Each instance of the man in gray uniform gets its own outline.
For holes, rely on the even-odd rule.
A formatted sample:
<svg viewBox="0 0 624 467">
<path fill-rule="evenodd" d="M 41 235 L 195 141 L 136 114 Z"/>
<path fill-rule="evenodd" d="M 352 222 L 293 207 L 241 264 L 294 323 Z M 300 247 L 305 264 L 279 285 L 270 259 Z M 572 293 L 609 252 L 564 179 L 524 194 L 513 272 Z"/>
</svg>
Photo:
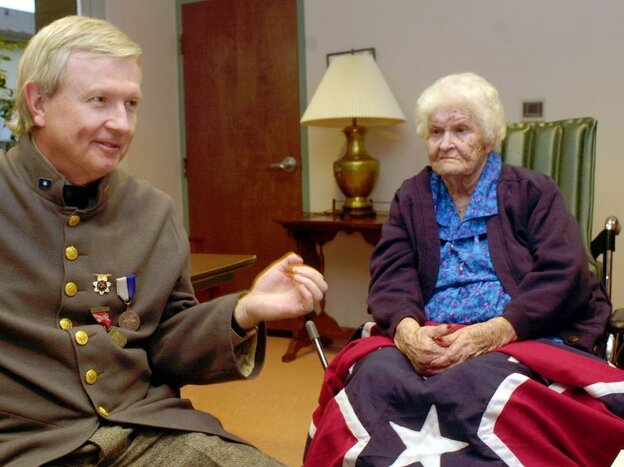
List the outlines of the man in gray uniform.
<svg viewBox="0 0 624 467">
<path fill-rule="evenodd" d="M 129 37 L 105 21 L 76 16 L 60 19 L 40 31 L 30 42 L 20 61 L 16 96 L 17 118 L 11 125 L 19 140 L 15 148 L 0 156 L 0 332 L 0 465 L 110 465 L 275 465 L 275 461 L 226 431 L 213 416 L 194 410 L 189 402 L 178 397 L 181 385 L 202 384 L 252 376 L 262 367 L 265 341 L 262 321 L 300 316 L 310 311 L 321 300 L 327 286 L 321 275 L 293 254 L 285 256 L 260 275 L 249 292 L 225 296 L 199 305 L 191 287 L 187 233 L 174 212 L 169 196 L 117 169 L 135 133 L 137 107 L 141 99 L 141 49 Z"/>
</svg>

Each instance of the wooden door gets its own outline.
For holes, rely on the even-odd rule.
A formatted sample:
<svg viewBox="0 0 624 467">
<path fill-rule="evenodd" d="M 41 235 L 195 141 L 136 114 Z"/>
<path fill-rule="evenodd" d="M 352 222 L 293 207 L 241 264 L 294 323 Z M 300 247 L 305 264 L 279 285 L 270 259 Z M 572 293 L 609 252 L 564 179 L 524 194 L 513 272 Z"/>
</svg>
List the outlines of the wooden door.
<svg viewBox="0 0 624 467">
<path fill-rule="evenodd" d="M 185 105 L 186 147 L 186 169 L 190 233 L 193 251 L 234 254 L 251 253 L 258 255 L 255 267 L 237 273 L 236 280 L 220 291 L 227 292 L 249 287 L 254 277 L 269 264 L 289 251 L 294 251 L 295 245 L 286 232 L 274 219 L 301 215 L 301 182 L 296 0 L 210 0 L 182 5 L 182 41 Z M 294 172 L 289 172 L 269 167 L 286 156 L 292 156 L 298 164 Z"/>
</svg>

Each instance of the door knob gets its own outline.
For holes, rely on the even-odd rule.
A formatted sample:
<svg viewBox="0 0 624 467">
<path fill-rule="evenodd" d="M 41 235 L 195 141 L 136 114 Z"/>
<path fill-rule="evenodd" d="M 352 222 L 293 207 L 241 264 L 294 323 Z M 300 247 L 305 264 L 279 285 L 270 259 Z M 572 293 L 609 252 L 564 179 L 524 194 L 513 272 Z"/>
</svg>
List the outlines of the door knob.
<svg viewBox="0 0 624 467">
<path fill-rule="evenodd" d="M 293 172 L 297 166 L 297 162 L 295 158 L 291 156 L 285 156 L 281 162 L 277 162 L 270 164 L 270 168 L 276 169 L 280 169 L 286 172 Z"/>
</svg>

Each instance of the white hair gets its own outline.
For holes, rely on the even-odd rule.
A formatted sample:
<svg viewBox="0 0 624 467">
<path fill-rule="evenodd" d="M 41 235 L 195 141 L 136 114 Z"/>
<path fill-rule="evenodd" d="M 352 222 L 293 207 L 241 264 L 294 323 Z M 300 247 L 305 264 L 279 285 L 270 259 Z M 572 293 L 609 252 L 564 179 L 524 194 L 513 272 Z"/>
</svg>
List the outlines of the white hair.
<svg viewBox="0 0 624 467">
<path fill-rule="evenodd" d="M 442 106 L 452 103 L 458 104 L 471 113 L 477 120 L 480 126 L 486 143 L 492 144 L 495 150 L 500 151 L 501 144 L 506 134 L 506 119 L 498 92 L 492 84 L 480 76 L 469 72 L 449 75 L 439 79 L 423 91 L 416 103 L 416 112 L 417 134 L 425 140 L 429 135 L 429 121 L 432 114 Z"/>
</svg>

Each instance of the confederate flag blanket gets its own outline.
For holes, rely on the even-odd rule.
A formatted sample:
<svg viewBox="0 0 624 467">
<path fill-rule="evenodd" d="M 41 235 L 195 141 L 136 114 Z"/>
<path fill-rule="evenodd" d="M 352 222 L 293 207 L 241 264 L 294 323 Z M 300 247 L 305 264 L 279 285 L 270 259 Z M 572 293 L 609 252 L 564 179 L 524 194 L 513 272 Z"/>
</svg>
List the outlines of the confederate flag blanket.
<svg viewBox="0 0 624 467">
<path fill-rule="evenodd" d="M 474 358 L 439 375 L 427 378 L 417 375 L 407 359 L 387 337 L 373 336 L 351 342 L 335 357 L 326 371 L 317 408 L 314 412 L 305 455 L 305 467 L 350 466 L 478 466 L 482 465 L 543 466 L 610 466 L 624 446 L 624 371 L 614 368 L 587 354 L 543 340 L 508 344 L 497 351 Z"/>
</svg>

